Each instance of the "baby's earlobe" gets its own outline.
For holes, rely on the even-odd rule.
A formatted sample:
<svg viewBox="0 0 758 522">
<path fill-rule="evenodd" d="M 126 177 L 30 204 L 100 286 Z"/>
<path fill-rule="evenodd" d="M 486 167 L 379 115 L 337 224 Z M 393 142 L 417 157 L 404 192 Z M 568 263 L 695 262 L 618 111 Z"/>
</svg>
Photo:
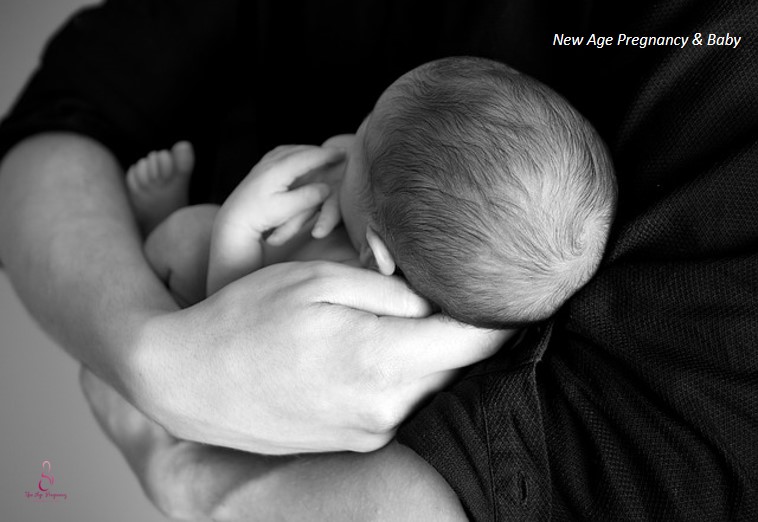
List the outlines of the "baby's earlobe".
<svg viewBox="0 0 758 522">
<path fill-rule="evenodd" d="M 394 258 L 386 244 L 373 229 L 369 226 L 366 232 L 366 239 L 378 269 L 383 275 L 390 275 L 394 274 L 396 267 Z"/>
</svg>

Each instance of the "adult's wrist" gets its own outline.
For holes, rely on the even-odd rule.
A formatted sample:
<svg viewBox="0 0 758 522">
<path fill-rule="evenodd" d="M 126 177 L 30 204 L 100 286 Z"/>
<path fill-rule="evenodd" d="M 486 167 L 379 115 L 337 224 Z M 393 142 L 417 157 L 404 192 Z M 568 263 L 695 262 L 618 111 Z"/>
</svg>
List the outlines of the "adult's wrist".
<svg viewBox="0 0 758 522">
<path fill-rule="evenodd" d="M 186 396 L 192 388 L 186 385 L 186 379 L 174 378 L 177 373 L 177 368 L 185 364 L 170 354 L 174 351 L 173 342 L 182 340 L 172 339 L 168 331 L 169 327 L 175 320 L 174 315 L 180 312 L 178 305 L 175 309 L 147 311 L 135 317 L 134 335 L 132 339 L 118 377 L 123 384 L 126 397 L 141 411 L 152 419 L 173 432 L 175 428 L 176 420 L 186 407 L 177 403 L 177 397 Z M 179 374 L 193 372 L 188 367 L 179 368 Z"/>
<path fill-rule="evenodd" d="M 130 398 L 135 406 L 175 437 L 192 441 L 229 447 L 237 447 L 241 444 L 237 437 L 231 437 L 222 426 L 217 426 L 218 417 L 228 419 L 233 416 L 223 410 L 229 406 L 227 399 L 229 391 L 223 384 L 224 367 L 228 362 L 216 345 L 219 339 L 207 338 L 203 335 L 210 329 L 208 322 L 216 321 L 211 308 L 209 313 L 209 303 L 206 301 L 190 308 L 155 314 L 148 318 L 140 328 L 128 373 Z"/>
</svg>

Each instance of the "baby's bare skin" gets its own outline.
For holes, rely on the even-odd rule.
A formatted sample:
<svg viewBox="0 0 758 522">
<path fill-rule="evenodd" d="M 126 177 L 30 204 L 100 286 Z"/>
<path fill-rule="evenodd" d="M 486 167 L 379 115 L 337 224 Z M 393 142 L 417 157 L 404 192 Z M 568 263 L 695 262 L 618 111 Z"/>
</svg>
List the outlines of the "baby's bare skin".
<svg viewBox="0 0 758 522">
<path fill-rule="evenodd" d="M 181 306 L 187 307 L 205 298 L 208 262 L 213 224 L 220 207 L 212 205 L 200 205 L 183 209 L 157 227 L 147 240 L 145 248 L 146 257 L 153 268 L 162 279 Z M 307 226 L 294 237 L 280 247 L 262 243 L 264 266 L 289 261 L 332 261 L 358 267 L 362 266 L 344 228 L 340 227 L 323 239 L 314 239 L 310 232 L 311 228 Z"/>
<path fill-rule="evenodd" d="M 128 172 L 128 184 L 135 209 L 150 207 L 152 212 L 171 215 L 158 224 L 151 223 L 148 215 L 144 220 L 152 230 L 145 244 L 146 258 L 180 304 L 185 307 L 200 301 L 226 284 L 264 266 L 289 261 L 333 261 L 360 267 L 358 256 L 344 228 L 331 231 L 338 222 L 337 204 L 325 205 L 321 214 L 314 214 L 330 193 L 325 183 L 307 183 L 291 191 L 289 181 L 315 170 L 321 170 L 324 176 L 339 177 L 346 166 L 344 161 L 332 162 L 341 155 L 336 150 L 313 147 L 282 147 L 267 155 L 254 169 L 223 205 L 200 205 L 175 209 L 166 208 L 170 203 L 185 200 L 174 193 L 187 184 L 176 181 L 188 179 L 187 155 L 192 153 L 191 146 L 186 145 L 150 155 L 161 157 L 164 161 L 141 161 Z M 271 232 L 264 241 L 265 231 Z"/>
<path fill-rule="evenodd" d="M 106 432 L 121 447 L 149 495 L 164 511 L 185 516 L 228 516 L 235 519 L 255 516 L 264 519 L 299 506 L 306 509 L 293 514 L 297 520 L 313 516 L 312 506 L 296 501 L 304 495 L 310 498 L 333 498 L 341 494 L 345 502 L 359 493 L 363 501 L 357 513 L 341 513 L 352 520 L 370 505 L 383 505 L 382 512 L 390 519 L 462 519 L 464 515 L 454 494 L 437 473 L 413 452 L 394 441 L 374 454 L 324 454 L 308 460 L 283 458 L 275 459 L 177 440 L 132 408 L 114 392 L 85 372 L 82 382 L 91 406 Z M 251 270 L 288 261 L 331 261 L 362 268 L 376 263 L 381 273 L 391 274 L 395 267 L 370 240 L 367 216 L 356 197 L 361 163 L 348 161 L 330 167 L 348 172 L 338 200 L 333 198 L 331 207 L 325 202 L 320 214 L 303 220 L 303 214 L 291 215 L 265 241 L 261 230 L 252 227 L 256 258 L 246 268 Z M 206 293 L 206 273 L 213 262 L 213 238 L 224 221 L 218 219 L 220 212 L 238 213 L 244 218 L 261 205 L 247 208 L 251 198 L 239 197 L 228 200 L 223 207 L 205 205 L 181 208 L 155 229 L 145 245 L 146 257 L 184 307 L 204 299 Z M 416 516 L 407 511 L 418 497 L 428 500 L 433 512 Z M 328 209 L 344 216 L 346 226 L 335 228 L 334 213 L 329 226 Z M 489 332 L 503 342 L 513 331 Z M 470 338 L 479 334 L 478 329 L 466 328 L 466 345 Z M 245 229 L 236 239 L 245 239 Z M 331 479 L 322 480 L 324 473 Z"/>
</svg>

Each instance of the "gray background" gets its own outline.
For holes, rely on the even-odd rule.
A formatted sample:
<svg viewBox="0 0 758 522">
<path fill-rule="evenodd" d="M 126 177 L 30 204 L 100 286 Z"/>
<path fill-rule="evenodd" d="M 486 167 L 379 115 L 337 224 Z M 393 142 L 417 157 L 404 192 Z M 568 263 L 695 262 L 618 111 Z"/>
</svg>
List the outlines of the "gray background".
<svg viewBox="0 0 758 522">
<path fill-rule="evenodd" d="M 150 504 L 118 452 L 105 438 L 91 416 L 78 387 L 77 377 L 78 365 L 40 331 L 18 301 L 6 276 L 0 270 L 0 521 L 8 522 L 166 521 Z M 81 6 L 95 3 L 91 0 L 0 0 L 0 114 L 5 114 L 36 64 L 45 41 L 67 17 Z M 36 491 L 44 460 L 50 461 L 55 482 L 52 491 L 69 494 L 66 501 L 39 503 L 27 501 L 24 491 Z"/>
</svg>

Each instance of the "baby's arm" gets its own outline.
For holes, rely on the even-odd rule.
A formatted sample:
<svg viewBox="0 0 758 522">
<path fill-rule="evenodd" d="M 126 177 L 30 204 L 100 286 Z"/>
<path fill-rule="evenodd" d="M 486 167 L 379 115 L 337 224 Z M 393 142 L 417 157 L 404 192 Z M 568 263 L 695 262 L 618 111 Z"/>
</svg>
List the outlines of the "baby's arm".
<svg viewBox="0 0 758 522">
<path fill-rule="evenodd" d="M 402 521 L 432 520 L 440 522 L 467 520 L 456 495 L 444 479 L 417 454 L 407 447 L 395 441 L 373 453 L 334 453 L 288 457 L 269 457 L 198 445 L 180 445 L 164 449 L 162 454 L 154 459 L 152 472 L 164 483 L 182 484 L 189 490 L 180 495 L 173 491 L 164 497 L 193 499 L 181 510 L 190 517 L 209 517 L 214 520 L 310 520 L 353 521 L 357 520 Z"/>
<path fill-rule="evenodd" d="M 280 244 L 292 237 L 324 201 L 330 193 L 330 187 L 324 183 L 310 183 L 291 190 L 290 186 L 299 178 L 310 172 L 335 162 L 343 158 L 344 152 L 337 149 L 312 146 L 282 146 L 268 153 L 252 170 L 229 197 L 221 208 L 214 224 L 208 271 L 207 292 L 209 296 L 229 283 L 263 267 L 263 234 L 274 229 L 268 242 Z"/>
</svg>

